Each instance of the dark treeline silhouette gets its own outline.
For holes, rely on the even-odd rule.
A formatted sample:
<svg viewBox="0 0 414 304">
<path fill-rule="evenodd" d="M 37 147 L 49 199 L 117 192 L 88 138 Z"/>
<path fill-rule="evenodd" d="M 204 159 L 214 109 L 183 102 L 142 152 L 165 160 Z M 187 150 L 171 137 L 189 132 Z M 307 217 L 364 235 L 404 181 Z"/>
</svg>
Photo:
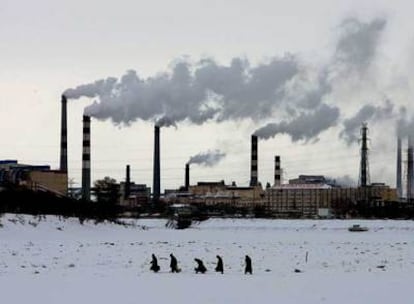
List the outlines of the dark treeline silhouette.
<svg viewBox="0 0 414 304">
<path fill-rule="evenodd" d="M 54 215 L 58 215 L 66 217 L 78 217 L 81 224 L 85 220 L 94 220 L 98 222 L 106 220 L 115 221 L 122 210 L 120 207 L 109 203 L 100 203 L 88 201 L 77 200 L 66 197 L 58 197 L 51 193 L 43 192 L 35 192 L 27 189 L 15 187 L 8 187 L 8 188 L 0 192 L 0 213 L 21 213 L 35 215 L 47 214 Z"/>
</svg>

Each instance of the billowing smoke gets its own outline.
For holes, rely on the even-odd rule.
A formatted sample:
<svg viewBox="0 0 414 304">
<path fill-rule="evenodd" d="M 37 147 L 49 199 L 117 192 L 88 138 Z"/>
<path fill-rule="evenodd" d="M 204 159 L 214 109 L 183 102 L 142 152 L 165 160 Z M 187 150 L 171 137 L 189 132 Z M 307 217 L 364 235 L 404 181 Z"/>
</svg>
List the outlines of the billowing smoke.
<svg viewBox="0 0 414 304">
<path fill-rule="evenodd" d="M 173 127 L 177 128 L 177 126 L 174 120 L 169 117 L 165 116 L 164 116 L 157 120 L 155 124 L 160 127 L 169 127 L 173 126 Z"/>
<path fill-rule="evenodd" d="M 200 153 L 196 155 L 191 157 L 188 162 L 188 164 L 198 164 L 204 166 L 211 167 L 215 165 L 222 159 L 227 155 L 219 150 L 214 150 L 212 151 L 208 150 L 210 151 Z"/>
<path fill-rule="evenodd" d="M 368 23 L 365 23 L 355 18 L 348 18 L 342 22 L 341 27 L 342 33 L 336 47 L 335 61 L 340 64 L 342 68 L 348 71 L 355 70 L 360 71 L 369 67 L 376 54 L 378 45 L 380 41 L 381 35 L 386 25 L 386 20 L 382 18 L 378 18 Z"/>
<path fill-rule="evenodd" d="M 116 123 L 123 123 L 127 124 L 138 119 L 146 120 L 153 120 L 157 117 L 167 116 L 175 122 L 186 120 L 196 123 L 201 124 L 210 119 L 215 119 L 219 121 L 248 118 L 257 119 L 269 117 L 279 102 L 283 101 L 284 85 L 299 72 L 297 59 L 293 56 L 287 55 L 282 58 L 275 58 L 269 62 L 252 67 L 248 61 L 237 58 L 233 59 L 229 66 L 220 65 L 212 60 L 203 60 L 195 64 L 184 61 L 177 63 L 172 67 L 172 71 L 144 79 L 139 77 L 135 71 L 130 70 L 119 79 L 111 78 L 69 89 L 64 93 L 68 98 L 75 99 L 82 97 L 95 97 L 99 99 L 85 109 L 85 113 L 99 119 L 111 119 Z"/>
<path fill-rule="evenodd" d="M 299 61 L 299 56 L 288 54 L 254 66 L 246 59 L 234 58 L 229 65 L 222 65 L 210 58 L 194 62 L 187 60 L 176 61 L 168 71 L 146 78 L 141 77 L 133 70 L 128 70 L 120 79 L 111 77 L 88 84 L 84 84 L 63 93 L 70 99 L 77 99 L 82 97 L 95 98 L 94 102 L 85 108 L 85 114 L 103 120 L 109 119 L 118 124 L 129 124 L 137 120 L 154 121 L 161 126 L 173 126 L 177 123 L 185 120 L 197 124 L 202 124 L 210 120 L 215 121 L 250 119 L 259 122 L 279 114 L 287 118 L 283 122 L 269 124 L 257 131 L 261 138 L 270 138 L 279 133 L 289 134 L 293 140 L 316 138 L 319 133 L 337 124 L 340 112 L 339 105 L 335 107 L 329 99 L 337 84 L 341 84 L 356 74 L 363 75 L 368 70 L 376 55 L 386 23 L 385 19 L 375 19 L 370 22 L 363 22 L 355 18 L 348 18 L 339 25 L 339 34 L 334 53 L 325 65 L 315 69 Z M 347 135 L 349 130 L 344 130 L 343 137 L 349 141 Z"/>
<path fill-rule="evenodd" d="M 353 187 L 357 186 L 357 180 L 356 180 L 348 175 L 343 175 L 345 176 L 335 177 L 327 177 L 327 180 L 338 186 L 343 187 Z"/>
<path fill-rule="evenodd" d="M 345 120 L 343 124 L 344 128 L 340 133 L 340 137 L 344 139 L 348 144 L 350 144 L 357 141 L 359 137 L 359 131 L 363 122 L 371 122 L 382 121 L 389 118 L 393 117 L 393 111 L 394 107 L 392 103 L 387 99 L 384 106 L 376 106 L 369 104 L 363 106 L 354 116 L 350 118 Z"/>
<path fill-rule="evenodd" d="M 331 107 L 324 104 L 315 110 L 309 113 L 303 113 L 294 119 L 289 121 L 283 121 L 279 123 L 270 123 L 254 132 L 255 135 L 262 139 L 268 139 L 274 137 L 278 134 L 289 134 L 293 141 L 304 140 L 308 140 L 316 137 L 323 131 L 336 124 L 339 117 L 339 109 L 336 107 Z"/>
<path fill-rule="evenodd" d="M 400 118 L 397 123 L 397 135 L 401 138 L 408 138 L 410 135 L 413 139 L 414 137 L 414 116 L 409 118 L 406 107 L 401 107 L 400 110 Z"/>
</svg>

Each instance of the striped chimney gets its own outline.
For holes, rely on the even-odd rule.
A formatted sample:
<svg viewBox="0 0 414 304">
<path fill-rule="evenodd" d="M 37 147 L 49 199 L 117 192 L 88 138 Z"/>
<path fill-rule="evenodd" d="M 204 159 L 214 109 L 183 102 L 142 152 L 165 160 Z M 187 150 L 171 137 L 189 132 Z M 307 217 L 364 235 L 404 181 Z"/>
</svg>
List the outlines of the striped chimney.
<svg viewBox="0 0 414 304">
<path fill-rule="evenodd" d="M 258 184 L 258 138 L 256 135 L 252 135 L 251 138 L 251 173 L 250 186 L 257 186 Z"/>
<path fill-rule="evenodd" d="M 281 184 L 282 171 L 281 168 L 280 156 L 276 155 L 275 158 L 274 178 L 274 186 L 280 186 Z"/>
<path fill-rule="evenodd" d="M 91 159 L 90 152 L 91 154 L 90 145 L 90 123 L 91 121 L 89 116 L 83 115 L 83 142 L 82 165 L 82 200 L 90 200 L 91 173 Z"/>
</svg>

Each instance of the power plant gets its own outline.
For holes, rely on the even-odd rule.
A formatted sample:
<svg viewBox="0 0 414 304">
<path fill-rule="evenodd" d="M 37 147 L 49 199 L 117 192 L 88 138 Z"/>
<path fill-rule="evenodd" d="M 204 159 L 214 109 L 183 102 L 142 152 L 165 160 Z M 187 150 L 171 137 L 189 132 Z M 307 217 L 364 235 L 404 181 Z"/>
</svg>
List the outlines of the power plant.
<svg viewBox="0 0 414 304">
<path fill-rule="evenodd" d="M 250 140 L 250 180 L 248 186 L 237 186 L 235 182 L 227 186 L 223 180 L 216 182 L 201 182 L 191 185 L 190 180 L 190 168 L 191 160 L 185 164 L 185 172 L 184 185 L 181 189 L 166 189 L 161 194 L 160 137 L 160 125 L 156 124 L 154 128 L 153 165 L 153 181 L 152 190 L 143 184 L 136 184 L 131 181 L 130 165 L 126 166 L 125 182 L 120 183 L 119 204 L 125 207 L 148 205 L 155 207 L 161 202 L 168 204 L 175 202 L 205 205 L 227 205 L 239 208 L 254 208 L 259 206 L 267 210 L 276 216 L 302 216 L 306 217 L 319 216 L 327 216 L 335 209 L 338 215 L 339 210 L 350 208 L 362 203 L 374 207 L 379 207 L 400 201 L 403 193 L 402 154 L 402 138 L 397 139 L 396 188 L 391 188 L 383 183 L 370 183 L 368 148 L 368 127 L 365 122 L 361 128 L 361 146 L 360 150 L 359 187 L 341 187 L 321 175 L 301 175 L 295 179 L 290 179 L 288 183 L 283 182 L 283 171 L 280 154 L 274 155 L 274 178 L 272 186 L 269 182 L 264 190 L 259 180 L 258 168 L 259 162 L 258 135 L 252 134 Z M 81 198 L 86 201 L 94 200 L 94 190 L 91 185 L 91 117 L 84 114 L 82 133 L 82 163 Z M 61 103 L 60 169 L 60 180 L 64 180 L 65 186 L 50 186 L 59 191 L 67 192 L 68 155 L 67 138 L 67 98 L 62 94 Z M 409 137 L 407 152 L 406 201 L 410 203 L 414 195 L 413 142 Z M 0 183 L 2 178 L 14 170 L 15 162 L 0 163 Z M 40 178 L 38 173 L 32 175 L 32 179 Z M 200 158 L 194 157 L 197 164 Z"/>
</svg>

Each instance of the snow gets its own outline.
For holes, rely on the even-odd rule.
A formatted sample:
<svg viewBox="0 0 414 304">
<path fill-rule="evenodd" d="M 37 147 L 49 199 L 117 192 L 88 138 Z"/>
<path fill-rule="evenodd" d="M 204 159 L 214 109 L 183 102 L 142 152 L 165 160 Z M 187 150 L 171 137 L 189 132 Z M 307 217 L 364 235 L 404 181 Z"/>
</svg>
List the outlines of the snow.
<svg viewBox="0 0 414 304">
<path fill-rule="evenodd" d="M 274 220 L 248 219 L 211 219 L 184 230 L 173 230 L 165 227 L 166 220 L 149 219 L 125 220 L 129 225 L 124 226 L 108 223 L 93 224 L 90 220 L 81 225 L 77 219 L 48 216 L 39 218 L 26 215 L 5 214 L 1 219 L 0 238 L 0 291 L 2 303 L 193 303 L 404 303 L 412 303 L 410 297 L 414 266 L 414 221 L 374 220 Z M 182 270 L 180 274 L 170 274 L 169 269 L 169 253 L 174 253 Z M 157 254 L 161 272 L 156 274 L 149 272 L 151 253 Z M 202 259 L 209 271 L 205 274 L 194 274 L 195 257 Z M 253 275 L 243 275 L 244 258 L 246 254 L 252 257 Z M 225 270 L 223 275 L 214 272 L 217 253 L 223 257 Z M 354 224 L 370 227 L 368 232 L 350 232 L 346 229 Z"/>
</svg>

